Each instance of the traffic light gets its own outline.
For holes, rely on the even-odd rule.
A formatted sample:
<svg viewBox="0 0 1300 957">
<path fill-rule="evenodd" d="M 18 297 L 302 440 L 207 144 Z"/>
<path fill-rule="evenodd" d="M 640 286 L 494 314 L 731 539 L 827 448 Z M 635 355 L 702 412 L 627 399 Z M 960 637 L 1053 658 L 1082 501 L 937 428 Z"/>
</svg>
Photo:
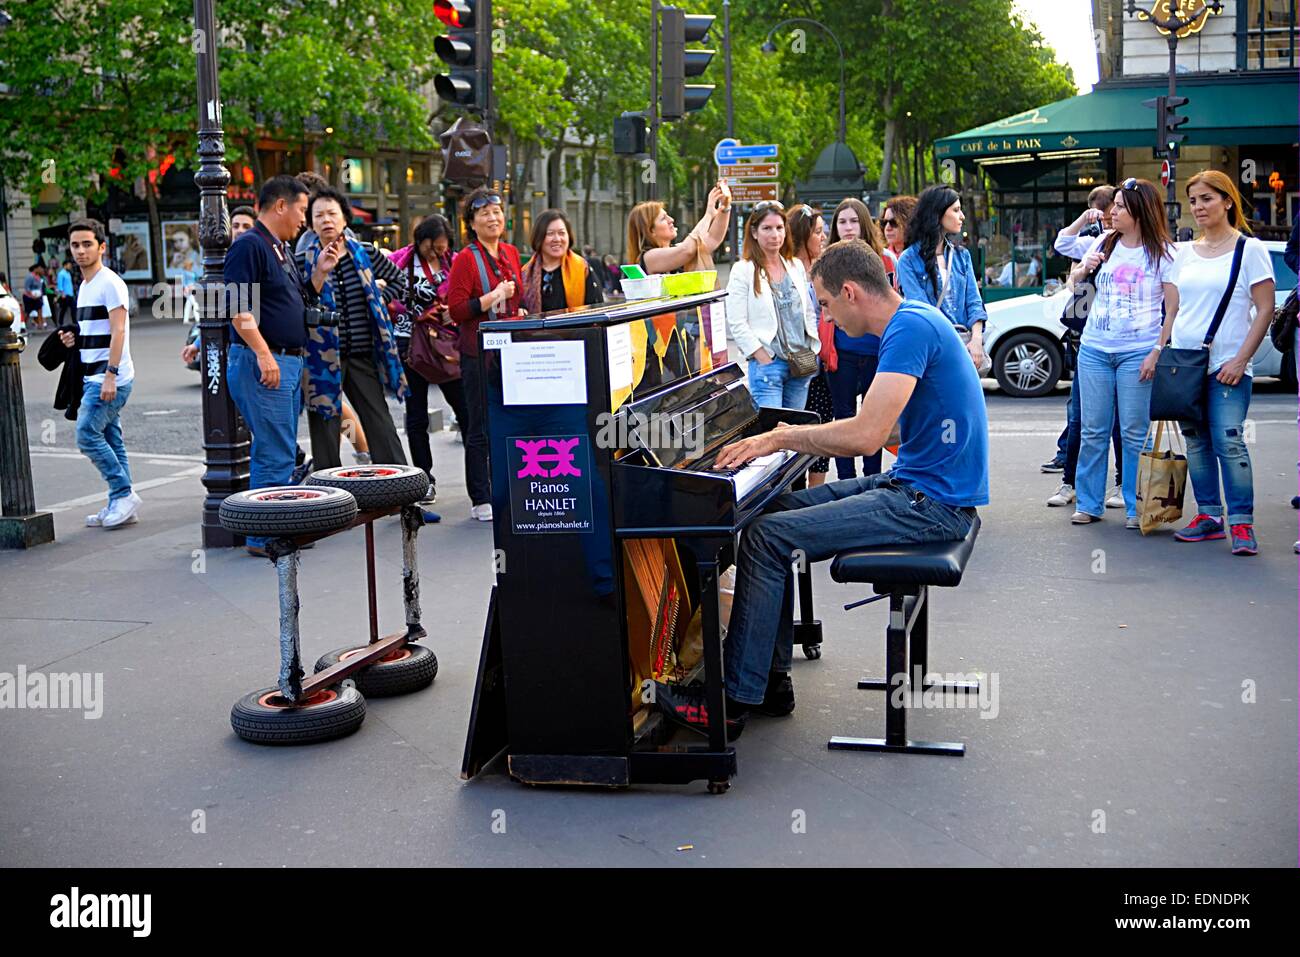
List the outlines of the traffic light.
<svg viewBox="0 0 1300 957">
<path fill-rule="evenodd" d="M 716 17 L 712 15 L 687 14 L 678 7 L 666 6 L 661 9 L 661 29 L 662 43 L 661 66 L 662 85 L 660 114 L 663 119 L 679 119 L 687 113 L 702 109 L 707 103 L 714 88 L 713 84 L 687 85 L 685 79 L 702 75 L 716 52 L 710 49 L 686 49 L 686 43 L 704 42 Z"/>
<path fill-rule="evenodd" d="M 1154 108 L 1156 113 L 1156 132 L 1155 155 L 1161 157 L 1178 157 L 1180 144 L 1186 141 L 1188 135 L 1177 130 L 1189 121 L 1190 117 L 1177 115 L 1177 109 L 1188 104 L 1188 98 L 1183 96 L 1169 96 L 1163 95 L 1143 101 L 1143 105 Z"/>
<path fill-rule="evenodd" d="M 435 38 L 434 49 L 439 58 L 449 65 L 449 72 L 435 76 L 435 90 L 439 97 L 453 104 L 480 112 L 487 111 L 491 51 L 489 30 L 490 20 L 490 3 L 485 0 L 435 0 L 434 11 L 438 19 L 449 28 L 448 35 Z"/>
<path fill-rule="evenodd" d="M 1190 117 L 1177 115 L 1177 108 L 1188 104 L 1188 98 L 1182 96 L 1162 97 L 1163 107 L 1161 111 L 1162 125 L 1162 146 L 1173 156 L 1177 156 L 1180 144 L 1186 141 L 1188 135 L 1177 130 L 1189 121 Z"/>
</svg>

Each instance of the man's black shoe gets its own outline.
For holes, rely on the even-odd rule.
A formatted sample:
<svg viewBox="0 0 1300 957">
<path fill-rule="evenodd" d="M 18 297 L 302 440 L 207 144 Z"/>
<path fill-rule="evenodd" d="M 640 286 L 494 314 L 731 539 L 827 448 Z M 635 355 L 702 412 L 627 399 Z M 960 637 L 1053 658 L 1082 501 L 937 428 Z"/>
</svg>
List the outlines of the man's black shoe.
<svg viewBox="0 0 1300 957">
<path fill-rule="evenodd" d="M 289 484 L 294 485 L 302 484 L 302 483 L 312 471 L 313 459 L 307 458 L 296 465 L 292 473 Z"/>
<path fill-rule="evenodd" d="M 780 717 L 787 716 L 794 710 L 795 702 L 791 676 L 787 673 L 770 672 L 764 701 L 758 705 L 749 706 L 753 712 L 767 716 Z"/>
<path fill-rule="evenodd" d="M 1300 509 L 1300 496 L 1294 496 L 1291 500 L 1291 507 L 1294 509 Z"/>
<path fill-rule="evenodd" d="M 708 711 L 706 690 L 704 684 L 695 684 L 688 686 L 664 683 L 655 681 L 655 703 L 666 718 L 677 724 L 703 734 L 708 734 Z M 726 741 L 732 741 L 739 737 L 743 731 L 750 706 L 726 698 Z"/>
<path fill-rule="evenodd" d="M 1065 468 L 1065 460 L 1060 458 L 1055 458 L 1040 465 L 1040 471 L 1044 473 L 1056 473 L 1063 472 Z"/>
</svg>

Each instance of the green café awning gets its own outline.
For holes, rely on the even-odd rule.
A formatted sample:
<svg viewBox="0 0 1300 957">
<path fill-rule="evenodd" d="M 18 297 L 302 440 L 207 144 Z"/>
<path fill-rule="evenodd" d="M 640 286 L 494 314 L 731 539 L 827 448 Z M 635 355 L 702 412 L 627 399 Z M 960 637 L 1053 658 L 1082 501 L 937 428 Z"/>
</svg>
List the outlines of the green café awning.
<svg viewBox="0 0 1300 957">
<path fill-rule="evenodd" d="M 1167 93 L 1167 84 L 1156 86 L 1100 89 L 1008 117 L 934 142 L 938 159 L 973 160 L 1003 155 L 1036 154 L 1087 149 L 1155 145 L 1155 110 L 1142 106 L 1143 101 Z M 1284 144 L 1298 142 L 1298 84 L 1294 73 L 1289 78 L 1251 83 L 1221 81 L 1204 85 L 1180 82 L 1177 93 L 1190 101 L 1179 111 L 1191 119 L 1181 130 L 1187 133 L 1187 143 L 1226 146 L 1246 144 Z"/>
</svg>

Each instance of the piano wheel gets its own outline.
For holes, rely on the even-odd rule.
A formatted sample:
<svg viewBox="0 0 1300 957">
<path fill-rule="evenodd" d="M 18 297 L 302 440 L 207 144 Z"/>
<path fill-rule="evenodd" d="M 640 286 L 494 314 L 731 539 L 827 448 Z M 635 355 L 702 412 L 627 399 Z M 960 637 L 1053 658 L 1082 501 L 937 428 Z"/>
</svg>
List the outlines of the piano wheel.
<svg viewBox="0 0 1300 957">
<path fill-rule="evenodd" d="M 805 644 L 801 647 L 806 658 L 812 660 L 820 659 L 822 655 L 821 644 Z"/>
<path fill-rule="evenodd" d="M 724 794 L 729 790 L 730 782 L 726 780 L 720 781 L 709 781 L 707 786 L 709 794 Z"/>
</svg>

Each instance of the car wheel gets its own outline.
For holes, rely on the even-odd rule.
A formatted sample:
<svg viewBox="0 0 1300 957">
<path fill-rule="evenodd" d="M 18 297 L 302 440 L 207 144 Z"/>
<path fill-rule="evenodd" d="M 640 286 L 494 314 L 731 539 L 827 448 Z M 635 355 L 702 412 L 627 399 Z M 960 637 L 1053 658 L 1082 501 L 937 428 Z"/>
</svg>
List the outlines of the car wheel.
<svg viewBox="0 0 1300 957">
<path fill-rule="evenodd" d="M 1045 396 L 1056 386 L 1062 374 L 1063 356 L 1058 344 L 1046 335 L 1033 332 L 1021 332 L 1009 336 L 1005 342 L 999 343 L 993 363 L 993 370 L 1000 387 L 1010 396 L 1030 398 Z"/>
<path fill-rule="evenodd" d="M 365 699 L 356 687 L 339 687 L 321 690 L 294 705 L 286 701 L 277 688 L 268 688 L 245 695 L 232 708 L 230 721 L 234 732 L 244 741 L 266 745 L 294 745 L 321 742 L 343 737 L 356 731 L 365 719 Z"/>
<path fill-rule="evenodd" d="M 423 499 L 429 490 L 429 478 L 422 468 L 406 465 L 370 465 L 338 467 L 315 471 L 306 480 L 306 486 L 338 488 L 349 492 L 356 498 L 359 509 L 363 511 L 391 508 L 412 504 Z"/>
</svg>

